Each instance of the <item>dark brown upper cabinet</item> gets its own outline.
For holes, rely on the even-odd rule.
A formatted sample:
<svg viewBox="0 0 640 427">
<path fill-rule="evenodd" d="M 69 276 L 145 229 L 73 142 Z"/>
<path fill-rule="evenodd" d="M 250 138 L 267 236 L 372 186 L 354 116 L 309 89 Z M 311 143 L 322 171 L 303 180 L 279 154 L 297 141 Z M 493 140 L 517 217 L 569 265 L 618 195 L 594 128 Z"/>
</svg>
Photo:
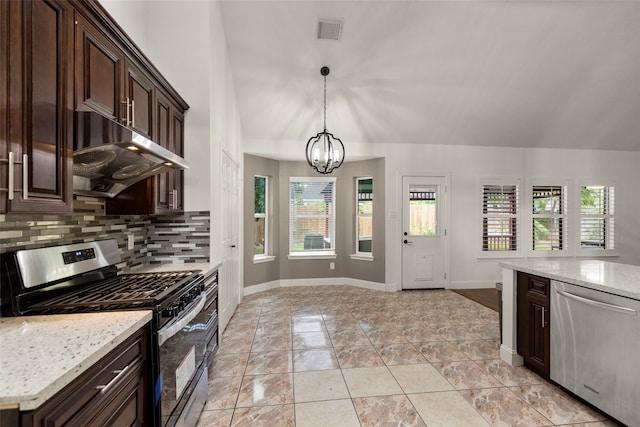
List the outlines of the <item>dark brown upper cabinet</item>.
<svg viewBox="0 0 640 427">
<path fill-rule="evenodd" d="M 33 0 L 29 1 L 0 1 L 0 80 L 7 90 L 0 90 L 0 213 L 70 213 L 73 208 L 73 166 L 74 110 L 93 111 L 120 123 L 182 155 L 184 118 L 188 105 L 96 0 Z M 154 179 L 150 178 L 123 195 L 125 202 L 107 204 L 107 210 L 112 214 L 129 213 L 134 199 L 141 213 L 155 213 L 157 192 Z M 182 210 L 182 172 L 166 175 L 158 211 Z M 161 117 L 163 123 L 155 123 Z M 160 100 L 155 96 L 161 92 Z"/>
<path fill-rule="evenodd" d="M 0 3 L 0 41 L 3 58 L 7 58 L 1 81 L 6 83 L 7 91 L 2 91 L 2 111 L 0 131 L 0 213 L 64 213 L 72 211 L 73 90 L 73 9 L 69 2 L 53 0 L 38 0 L 26 2 L 12 1 Z"/>
<path fill-rule="evenodd" d="M 124 53 L 119 49 L 115 43 L 105 36 L 99 28 L 81 14 L 76 11 L 75 22 L 76 29 L 75 36 L 76 74 L 76 109 L 81 110 L 93 110 L 106 117 L 124 124 L 130 116 L 127 105 L 122 103 L 127 101 L 121 97 L 124 91 L 123 84 Z"/>
<path fill-rule="evenodd" d="M 154 102 L 153 101 L 155 87 L 153 83 L 123 52 L 110 38 L 106 37 L 101 29 L 82 15 L 76 12 L 75 52 L 76 56 L 76 109 L 81 110 L 93 110 L 134 130 L 148 138 L 153 139 L 152 124 Z"/>
<path fill-rule="evenodd" d="M 127 60 L 125 64 L 124 97 L 125 103 L 129 102 L 129 120 L 128 125 L 140 134 L 144 135 L 148 138 L 153 139 L 153 130 L 154 85 L 149 78 L 134 65 L 131 61 Z"/>
</svg>

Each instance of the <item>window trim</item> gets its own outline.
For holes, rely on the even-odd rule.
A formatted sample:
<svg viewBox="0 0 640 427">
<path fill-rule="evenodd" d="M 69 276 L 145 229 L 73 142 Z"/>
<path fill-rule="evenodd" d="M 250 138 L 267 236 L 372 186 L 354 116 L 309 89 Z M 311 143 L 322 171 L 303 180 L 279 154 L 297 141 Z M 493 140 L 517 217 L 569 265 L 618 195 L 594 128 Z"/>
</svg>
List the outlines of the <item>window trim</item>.
<svg viewBox="0 0 640 427">
<path fill-rule="evenodd" d="M 264 218 L 264 254 L 254 254 L 253 259 L 255 263 L 271 261 L 276 258 L 271 254 L 270 245 L 269 231 L 270 215 L 270 180 L 268 176 L 259 174 L 254 174 L 254 195 L 253 199 L 254 203 L 254 228 L 255 226 L 255 220 L 259 218 Z M 264 205 L 265 213 L 255 213 L 255 202 L 256 198 L 255 189 L 255 182 L 256 178 L 264 178 L 265 182 L 264 201 Z M 255 227 L 254 229 L 254 238 L 255 236 Z"/>
<path fill-rule="evenodd" d="M 288 259 L 332 259 L 337 257 L 336 250 L 336 243 L 335 238 L 337 223 L 336 217 L 337 185 L 337 181 L 336 177 L 289 177 L 288 198 L 289 203 L 288 234 Z M 304 182 L 317 183 L 315 182 L 333 183 L 331 210 L 330 216 L 333 225 L 330 231 L 330 241 L 333 242 L 332 248 L 325 250 L 301 251 L 292 251 L 292 236 L 293 232 L 292 228 L 291 207 L 291 184 L 294 182 Z"/>
<path fill-rule="evenodd" d="M 504 177 L 478 177 L 476 189 L 477 201 L 477 210 L 479 218 L 477 225 L 476 239 L 477 243 L 477 259 L 523 258 L 523 245 L 525 240 L 522 232 L 523 216 L 523 194 L 522 177 L 514 177 L 506 176 Z M 484 223 L 483 219 L 490 215 L 483 213 L 483 205 L 484 187 L 488 185 L 505 185 L 503 186 L 515 185 L 517 189 L 516 209 L 516 213 L 508 216 L 516 220 L 516 250 L 494 251 L 487 251 L 483 250 Z"/>
<path fill-rule="evenodd" d="M 576 204 L 576 219 L 575 223 L 574 239 L 577 257 L 612 257 L 619 256 L 618 249 L 618 222 L 617 195 L 619 192 L 619 187 L 617 181 L 608 178 L 602 179 L 598 178 L 581 179 L 577 182 L 575 191 L 577 203 Z M 581 193 L 582 187 L 595 186 L 611 187 L 614 189 L 613 200 L 608 202 L 613 204 L 613 214 L 596 215 L 596 217 L 601 216 L 613 219 L 613 233 L 614 249 L 586 249 L 582 247 L 581 234 L 581 225 L 583 217 L 582 210 L 582 200 Z"/>
<path fill-rule="evenodd" d="M 571 208 L 574 204 L 571 195 L 571 184 L 569 180 L 565 178 L 538 178 L 536 179 L 531 179 L 527 186 L 527 193 L 524 202 L 526 205 L 528 231 L 526 235 L 527 255 L 532 258 L 543 258 L 566 257 L 573 255 L 573 239 L 571 235 L 574 231 L 572 224 L 572 220 L 575 215 Z M 557 250 L 533 250 L 534 241 L 533 228 L 533 221 L 537 218 L 553 218 L 555 217 L 563 219 L 563 226 L 562 239 L 563 249 Z M 533 214 L 533 187 L 555 187 L 562 187 L 563 191 L 563 213 L 551 215 L 549 214 Z"/>
<path fill-rule="evenodd" d="M 372 261 L 374 257 L 373 256 L 373 217 L 374 219 L 373 210 L 373 185 L 374 180 L 372 176 L 365 176 L 361 177 L 355 177 L 355 252 L 350 255 L 351 259 L 358 260 Z M 359 182 L 365 180 L 371 180 L 372 190 L 372 196 L 371 200 L 372 204 L 372 213 L 369 215 L 361 215 L 359 212 Z M 359 219 L 362 218 L 371 218 L 372 225 L 371 240 L 371 252 L 361 252 L 359 249 L 360 234 L 359 236 Z"/>
</svg>

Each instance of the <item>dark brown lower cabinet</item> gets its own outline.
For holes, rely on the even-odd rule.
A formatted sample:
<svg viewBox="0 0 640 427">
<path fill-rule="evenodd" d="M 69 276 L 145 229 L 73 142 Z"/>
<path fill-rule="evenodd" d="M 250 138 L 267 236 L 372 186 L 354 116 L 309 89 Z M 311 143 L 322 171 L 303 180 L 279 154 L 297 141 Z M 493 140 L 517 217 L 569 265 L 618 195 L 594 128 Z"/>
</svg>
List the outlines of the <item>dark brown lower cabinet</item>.
<svg viewBox="0 0 640 427">
<path fill-rule="evenodd" d="M 20 412 L 16 410 L 2 411 L 2 424 L 24 427 L 47 426 L 55 427 L 60 426 L 146 426 L 152 424 L 150 377 L 149 342 L 150 333 L 148 324 L 128 339 L 90 368 L 79 377 L 38 408 L 32 411 Z"/>
<path fill-rule="evenodd" d="M 517 279 L 517 346 L 518 352 L 524 359 L 524 365 L 548 380 L 550 367 L 550 280 L 545 278 L 521 272 L 518 272 Z"/>
</svg>

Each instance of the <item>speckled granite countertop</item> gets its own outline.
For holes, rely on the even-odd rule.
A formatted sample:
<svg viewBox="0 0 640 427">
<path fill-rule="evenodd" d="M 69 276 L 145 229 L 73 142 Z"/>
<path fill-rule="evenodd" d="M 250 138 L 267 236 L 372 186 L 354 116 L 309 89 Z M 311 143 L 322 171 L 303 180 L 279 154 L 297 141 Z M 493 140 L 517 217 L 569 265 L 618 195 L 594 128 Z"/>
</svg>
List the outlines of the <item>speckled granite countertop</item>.
<svg viewBox="0 0 640 427">
<path fill-rule="evenodd" d="M 63 388 L 152 319 L 152 311 L 125 311 L 96 313 L 0 318 L 0 408 L 19 408 L 23 410 L 35 409 Z"/>
<path fill-rule="evenodd" d="M 536 275 L 564 282 L 634 299 L 640 300 L 640 266 L 630 265 L 597 260 L 536 260 L 534 261 L 502 262 L 499 266 Z"/>
<path fill-rule="evenodd" d="M 192 263 L 172 264 L 168 263 L 166 264 L 147 264 L 131 270 L 132 273 L 143 272 L 159 272 L 178 271 L 201 270 L 203 275 L 206 276 L 219 267 L 219 264 L 205 263 Z"/>
</svg>

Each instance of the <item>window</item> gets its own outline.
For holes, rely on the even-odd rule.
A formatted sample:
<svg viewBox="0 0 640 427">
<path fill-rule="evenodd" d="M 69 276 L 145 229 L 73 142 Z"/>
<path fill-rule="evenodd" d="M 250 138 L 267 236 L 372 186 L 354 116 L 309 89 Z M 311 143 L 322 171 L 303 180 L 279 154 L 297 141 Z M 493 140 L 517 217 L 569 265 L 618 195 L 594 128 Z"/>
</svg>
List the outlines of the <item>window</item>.
<svg viewBox="0 0 640 427">
<path fill-rule="evenodd" d="M 411 185 L 409 189 L 409 236 L 437 236 L 437 196 L 438 190 L 437 186 L 433 187 L 427 187 L 420 185 Z"/>
<path fill-rule="evenodd" d="M 290 178 L 290 223 L 289 250 L 291 255 L 335 255 L 335 178 Z"/>
<path fill-rule="evenodd" d="M 512 252 L 519 252 L 519 181 L 506 184 L 493 180 L 486 180 L 481 185 L 482 227 L 481 236 L 482 240 L 481 249 L 483 253 Z"/>
<path fill-rule="evenodd" d="M 566 232 L 567 228 L 566 219 L 566 201 L 567 187 L 560 185 L 532 185 L 532 250 L 541 252 L 545 251 L 566 251 Z"/>
<path fill-rule="evenodd" d="M 257 258 L 265 256 L 268 254 L 268 202 L 268 182 L 267 177 L 255 175 L 254 180 L 254 218 L 255 222 L 254 227 L 254 257 Z"/>
<path fill-rule="evenodd" d="M 373 213 L 373 180 L 370 176 L 366 178 L 356 178 L 356 185 L 356 255 L 363 256 L 372 256 Z"/>
<path fill-rule="evenodd" d="M 613 186 L 599 186 L 580 186 L 580 217 L 579 246 L 581 250 L 604 250 L 613 251 L 615 248 L 615 221 L 614 214 L 615 190 Z"/>
</svg>

